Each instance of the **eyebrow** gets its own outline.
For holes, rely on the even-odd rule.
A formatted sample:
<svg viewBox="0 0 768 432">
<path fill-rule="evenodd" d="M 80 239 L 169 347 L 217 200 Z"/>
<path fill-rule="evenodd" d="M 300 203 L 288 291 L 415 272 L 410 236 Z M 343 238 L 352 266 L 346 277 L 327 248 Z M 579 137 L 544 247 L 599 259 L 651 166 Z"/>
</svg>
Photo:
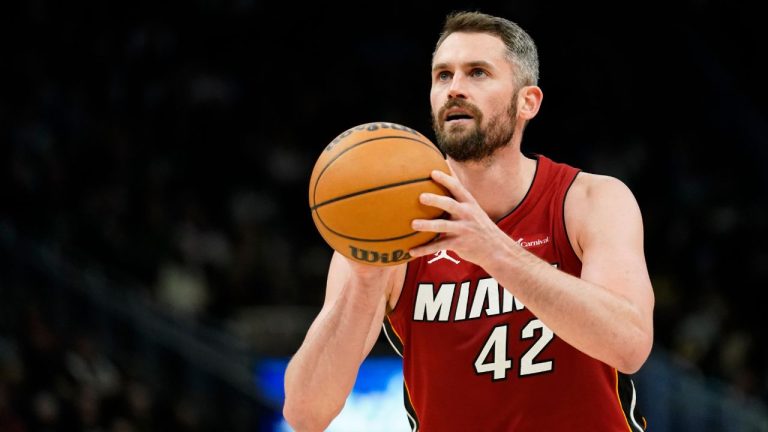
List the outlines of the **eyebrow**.
<svg viewBox="0 0 768 432">
<path fill-rule="evenodd" d="M 482 60 L 473 61 L 462 64 L 465 66 L 472 67 L 482 67 L 492 69 L 493 65 L 489 62 Z M 437 63 L 432 67 L 432 71 L 440 70 L 449 68 L 449 63 Z"/>
</svg>

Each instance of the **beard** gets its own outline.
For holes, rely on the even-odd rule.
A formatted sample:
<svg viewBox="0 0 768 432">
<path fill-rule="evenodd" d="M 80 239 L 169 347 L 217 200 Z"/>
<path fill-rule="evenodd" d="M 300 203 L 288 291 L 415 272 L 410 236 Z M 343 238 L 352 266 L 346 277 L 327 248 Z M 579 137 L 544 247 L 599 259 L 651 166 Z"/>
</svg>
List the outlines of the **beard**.
<svg viewBox="0 0 768 432">
<path fill-rule="evenodd" d="M 436 116 L 433 112 L 433 127 L 437 140 L 438 147 L 449 157 L 459 162 L 479 162 L 489 159 L 498 149 L 507 145 L 514 135 L 514 120 L 516 116 L 516 94 L 509 103 L 508 109 L 490 119 L 485 127 L 481 127 L 483 116 L 482 112 L 474 105 L 462 99 L 450 99 L 439 111 Z M 445 110 L 456 107 L 462 108 L 471 114 L 474 122 L 473 126 L 455 125 L 447 125 L 443 122 Z"/>
</svg>

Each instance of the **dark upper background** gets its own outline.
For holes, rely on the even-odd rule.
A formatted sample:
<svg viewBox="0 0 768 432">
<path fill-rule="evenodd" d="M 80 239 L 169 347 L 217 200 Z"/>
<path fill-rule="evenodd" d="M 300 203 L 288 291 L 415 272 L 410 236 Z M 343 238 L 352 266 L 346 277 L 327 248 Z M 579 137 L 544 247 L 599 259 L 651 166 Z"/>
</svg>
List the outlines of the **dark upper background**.
<svg viewBox="0 0 768 432">
<path fill-rule="evenodd" d="M 22 234 L 48 244 L 80 266 L 95 268 L 160 303 L 214 325 L 230 322 L 254 306 L 321 305 L 329 250 L 313 228 L 305 193 L 314 158 L 334 136 L 351 126 L 377 119 L 402 123 L 433 137 L 429 122 L 429 61 L 445 12 L 460 7 L 506 16 L 522 25 L 538 43 L 544 104 L 526 132 L 523 151 L 542 153 L 589 171 L 617 176 L 633 189 L 645 216 L 647 257 L 657 297 L 656 341 L 684 363 L 729 383 L 736 391 L 767 397 L 764 306 L 754 299 L 766 285 L 768 252 L 765 247 L 768 173 L 768 95 L 762 58 L 767 41 L 759 13 L 735 2 L 702 0 L 654 6 L 645 2 L 608 7 L 511 2 L 490 6 L 475 2 L 357 4 L 345 7 L 314 3 L 202 0 L 186 2 L 18 2 L 0 7 L 3 24 L 0 99 L 0 216 Z"/>
</svg>

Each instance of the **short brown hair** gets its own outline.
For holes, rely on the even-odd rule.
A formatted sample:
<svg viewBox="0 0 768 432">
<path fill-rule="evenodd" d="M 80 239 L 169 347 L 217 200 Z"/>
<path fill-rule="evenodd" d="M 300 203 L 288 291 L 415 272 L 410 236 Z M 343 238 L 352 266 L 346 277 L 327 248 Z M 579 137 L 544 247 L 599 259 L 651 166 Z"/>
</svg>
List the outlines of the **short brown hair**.
<svg viewBox="0 0 768 432">
<path fill-rule="evenodd" d="M 478 12 L 462 11 L 451 13 L 446 17 L 443 28 L 435 48 L 435 53 L 449 35 L 456 32 L 479 33 L 485 33 L 499 37 L 504 43 L 507 49 L 507 57 L 519 70 L 518 85 L 537 85 L 539 76 L 539 65 L 537 49 L 533 40 L 519 25 L 506 19 Z"/>
</svg>

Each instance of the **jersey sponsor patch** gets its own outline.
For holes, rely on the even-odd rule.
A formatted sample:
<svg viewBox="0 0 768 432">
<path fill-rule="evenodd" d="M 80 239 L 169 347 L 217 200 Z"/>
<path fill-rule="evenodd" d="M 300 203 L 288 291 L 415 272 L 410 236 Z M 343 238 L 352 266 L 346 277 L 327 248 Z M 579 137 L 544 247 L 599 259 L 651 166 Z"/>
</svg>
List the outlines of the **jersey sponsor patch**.
<svg viewBox="0 0 768 432">
<path fill-rule="evenodd" d="M 522 236 L 515 240 L 518 244 L 524 248 L 529 249 L 536 248 L 547 245 L 551 242 L 551 236 L 547 234 L 539 233 L 541 234 L 526 235 Z"/>
</svg>

